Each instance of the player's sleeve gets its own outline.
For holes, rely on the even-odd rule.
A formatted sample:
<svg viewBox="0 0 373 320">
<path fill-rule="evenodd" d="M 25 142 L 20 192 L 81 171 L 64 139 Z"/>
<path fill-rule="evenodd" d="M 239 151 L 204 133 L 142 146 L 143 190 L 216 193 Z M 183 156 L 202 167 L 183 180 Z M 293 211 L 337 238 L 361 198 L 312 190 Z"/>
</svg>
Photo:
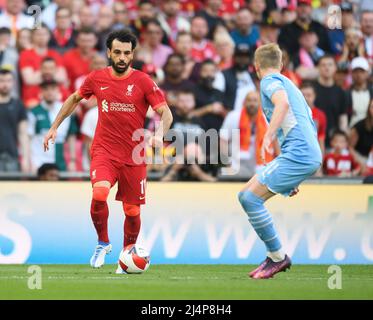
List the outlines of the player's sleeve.
<svg viewBox="0 0 373 320">
<path fill-rule="evenodd" d="M 94 83 L 92 77 L 93 79 L 93 73 L 90 73 L 85 79 L 82 84 L 78 90 L 79 95 L 84 98 L 87 99 L 89 99 L 94 93 Z"/>
<path fill-rule="evenodd" d="M 273 78 L 269 78 L 264 80 L 261 86 L 262 87 L 262 91 L 265 96 L 271 100 L 274 93 L 279 92 L 277 91 L 285 90 L 285 88 L 282 81 L 279 79 Z"/>
<path fill-rule="evenodd" d="M 149 76 L 145 76 L 143 82 L 143 88 L 146 100 L 152 108 L 154 110 L 155 110 L 162 106 L 167 104 L 165 96 L 161 89 L 158 86 Z"/>
</svg>

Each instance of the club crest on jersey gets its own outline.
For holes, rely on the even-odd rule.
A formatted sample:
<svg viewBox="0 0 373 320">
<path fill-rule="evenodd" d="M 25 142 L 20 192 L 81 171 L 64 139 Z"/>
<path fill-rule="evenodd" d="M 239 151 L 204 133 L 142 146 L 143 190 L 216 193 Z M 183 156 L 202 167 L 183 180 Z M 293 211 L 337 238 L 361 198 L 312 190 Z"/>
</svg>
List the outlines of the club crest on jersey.
<svg viewBox="0 0 373 320">
<path fill-rule="evenodd" d="M 106 100 L 103 100 L 102 103 L 102 112 L 109 112 L 109 108 L 108 103 Z"/>
<path fill-rule="evenodd" d="M 130 84 L 132 85 L 128 85 L 127 88 L 126 96 L 132 96 L 132 92 L 134 87 L 134 84 Z"/>
</svg>

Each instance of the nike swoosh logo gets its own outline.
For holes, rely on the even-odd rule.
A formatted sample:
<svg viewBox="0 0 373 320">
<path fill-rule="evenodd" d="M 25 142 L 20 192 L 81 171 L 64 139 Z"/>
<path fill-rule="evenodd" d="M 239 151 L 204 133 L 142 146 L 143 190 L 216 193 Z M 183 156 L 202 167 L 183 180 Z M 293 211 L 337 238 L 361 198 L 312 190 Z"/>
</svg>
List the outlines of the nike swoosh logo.
<svg viewBox="0 0 373 320">
<path fill-rule="evenodd" d="M 110 87 L 100 87 L 101 90 L 105 90 L 109 88 Z"/>
<path fill-rule="evenodd" d="M 140 201 L 141 200 L 145 199 L 145 195 L 144 197 L 139 197 Z"/>
</svg>

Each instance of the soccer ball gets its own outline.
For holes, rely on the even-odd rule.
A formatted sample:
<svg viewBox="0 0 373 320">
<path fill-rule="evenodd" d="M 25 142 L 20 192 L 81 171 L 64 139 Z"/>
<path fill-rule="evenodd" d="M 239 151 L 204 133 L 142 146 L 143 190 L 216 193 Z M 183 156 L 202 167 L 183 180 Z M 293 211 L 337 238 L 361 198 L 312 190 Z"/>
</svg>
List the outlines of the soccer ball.
<svg viewBox="0 0 373 320">
<path fill-rule="evenodd" d="M 118 262 L 120 267 L 124 272 L 129 273 L 142 273 L 147 270 L 150 264 L 150 255 L 147 250 L 136 244 L 132 244 L 125 247 L 121 252 L 119 256 L 119 260 Z"/>
</svg>

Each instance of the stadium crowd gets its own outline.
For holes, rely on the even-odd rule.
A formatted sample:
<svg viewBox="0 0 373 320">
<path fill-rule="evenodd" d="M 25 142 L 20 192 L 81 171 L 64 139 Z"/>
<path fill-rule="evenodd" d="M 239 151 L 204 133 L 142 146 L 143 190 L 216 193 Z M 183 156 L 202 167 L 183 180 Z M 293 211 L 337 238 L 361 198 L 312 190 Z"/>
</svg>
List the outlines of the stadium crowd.
<svg viewBox="0 0 373 320">
<path fill-rule="evenodd" d="M 272 42 L 278 43 L 283 51 L 284 74 L 301 89 L 310 107 L 318 132 L 318 138 L 324 157 L 323 166 L 315 176 L 367 176 L 373 174 L 373 91 L 372 80 L 373 54 L 373 0 L 179 0 L 121 0 L 0 0 L 0 172 L 40 173 L 44 177 L 48 168 L 53 170 L 53 180 L 58 176 L 58 170 L 74 172 L 89 171 L 89 148 L 93 138 L 98 114 L 95 98 L 83 101 L 73 115 L 60 126 L 56 142 L 50 152 L 43 153 L 42 139 L 68 95 L 78 89 L 89 72 L 107 66 L 105 39 L 112 30 L 129 28 L 140 38 L 133 66 L 149 74 L 164 92 L 174 116 L 173 128 L 183 136 L 192 135 L 194 140 L 183 144 L 184 159 L 206 160 L 207 164 L 192 163 L 169 163 L 148 165 L 148 171 L 160 171 L 163 181 L 180 180 L 215 181 L 220 174 L 232 172 L 245 177 L 252 176 L 258 166 L 263 165 L 259 152 L 266 125 L 260 106 L 259 83 L 253 65 L 253 53 L 258 46 Z M 218 145 L 201 145 L 198 140 L 208 129 L 218 133 Z M 239 129 L 239 150 L 233 154 L 230 164 L 222 164 L 221 158 L 232 153 L 233 129 Z M 146 128 L 153 131 L 157 123 L 157 116 L 149 108 Z M 171 160 L 176 150 L 166 145 L 161 151 L 164 158 Z M 268 155 L 269 160 L 278 154 L 278 147 L 274 146 L 273 153 Z M 41 12 L 30 9 L 32 5 L 41 6 Z M 147 155 L 153 155 L 154 150 L 148 150 Z"/>
</svg>

